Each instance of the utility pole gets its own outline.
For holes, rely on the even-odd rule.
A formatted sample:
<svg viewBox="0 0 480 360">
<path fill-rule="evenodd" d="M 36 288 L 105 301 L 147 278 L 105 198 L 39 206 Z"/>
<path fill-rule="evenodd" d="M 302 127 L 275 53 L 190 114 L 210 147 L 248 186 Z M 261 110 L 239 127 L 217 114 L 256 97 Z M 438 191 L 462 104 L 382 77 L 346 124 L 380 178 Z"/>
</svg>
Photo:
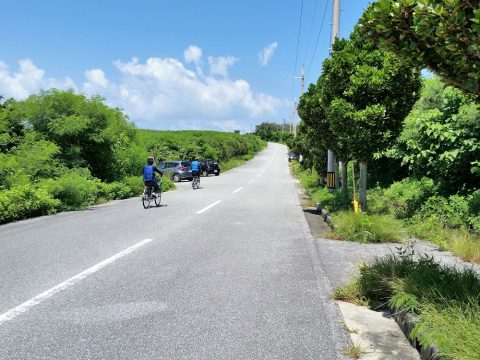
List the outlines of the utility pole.
<svg viewBox="0 0 480 360">
<path fill-rule="evenodd" d="M 327 188 L 331 189 L 335 189 L 338 182 L 338 171 L 336 171 L 335 160 L 334 152 L 330 149 L 328 149 L 327 154 Z M 332 17 L 331 42 L 331 50 L 333 47 L 333 45 L 336 39 L 339 35 L 340 19 L 340 0 L 333 0 Z"/>
<path fill-rule="evenodd" d="M 301 75 L 298 77 L 294 77 L 294 79 L 300 79 L 300 95 L 301 97 L 304 93 L 305 79 L 304 69 L 304 65 L 302 63 L 301 71 Z M 294 136 L 296 136 L 296 126 L 295 122 L 292 122 Z M 296 101 L 295 103 L 295 110 L 296 112 L 297 108 L 298 103 Z M 295 118 L 295 115 L 294 116 Z"/>
</svg>

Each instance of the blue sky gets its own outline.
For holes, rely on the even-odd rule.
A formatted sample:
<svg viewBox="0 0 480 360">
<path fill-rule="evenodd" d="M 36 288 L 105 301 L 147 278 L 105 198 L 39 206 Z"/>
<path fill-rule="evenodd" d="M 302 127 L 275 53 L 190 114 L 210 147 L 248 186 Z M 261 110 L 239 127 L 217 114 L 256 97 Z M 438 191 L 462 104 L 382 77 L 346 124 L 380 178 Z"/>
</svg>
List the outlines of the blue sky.
<svg viewBox="0 0 480 360">
<path fill-rule="evenodd" d="M 290 121 L 295 101 L 299 96 L 300 82 L 291 78 L 299 75 L 301 66 L 305 63 L 306 85 L 317 80 L 320 73 L 322 60 L 328 55 L 332 0 L 274 0 L 210 1 L 186 0 L 182 1 L 68 0 L 16 0 L 2 3 L 0 15 L 0 95 L 22 99 L 43 89 L 54 87 L 62 89 L 71 88 L 88 96 L 100 94 L 108 105 L 122 108 L 138 127 L 154 129 L 209 129 L 230 131 L 237 129 L 248 131 L 256 124 L 266 121 L 275 122 Z M 347 37 L 370 1 L 365 0 L 342 0 L 340 36 Z"/>
</svg>

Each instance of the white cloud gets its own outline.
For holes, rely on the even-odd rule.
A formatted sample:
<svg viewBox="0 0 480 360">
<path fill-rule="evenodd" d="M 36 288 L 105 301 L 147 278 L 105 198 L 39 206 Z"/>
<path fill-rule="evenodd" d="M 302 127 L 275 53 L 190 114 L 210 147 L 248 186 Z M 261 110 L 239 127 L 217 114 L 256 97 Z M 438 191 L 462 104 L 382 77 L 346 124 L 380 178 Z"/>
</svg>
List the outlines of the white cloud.
<svg viewBox="0 0 480 360">
<path fill-rule="evenodd" d="M 263 121 L 277 121 L 286 110 L 286 102 L 265 93 L 255 93 L 245 79 L 229 79 L 228 70 L 238 60 L 232 56 L 209 58 L 210 75 L 203 76 L 201 68 L 189 69 L 179 59 L 150 57 L 144 63 L 135 58 L 125 62 L 119 60 L 112 62 L 119 74 L 109 78 L 102 69 L 95 68 L 85 71 L 85 80 L 79 90 L 88 96 L 99 95 L 105 98 L 108 105 L 122 108 L 139 127 L 157 129 L 198 129 L 235 130 L 249 131 L 252 123 L 259 123 Z M 71 79 L 57 80 L 44 78 L 44 71 L 36 66 L 29 60 L 20 64 L 20 70 L 13 74 L 5 63 L 0 62 L 0 95 L 7 97 L 23 98 L 42 89 L 47 89 L 49 85 L 62 89 L 77 88 Z M 185 62 L 200 62 L 202 49 L 192 45 L 185 52 Z"/>
<path fill-rule="evenodd" d="M 18 61 L 19 67 L 18 72 L 11 73 L 7 64 L 0 60 L 0 95 L 6 98 L 12 97 L 18 99 L 24 99 L 30 95 L 38 92 L 43 89 L 47 89 L 53 87 L 60 89 L 66 89 L 71 88 L 76 89 L 74 82 L 70 78 L 66 77 L 62 80 L 60 80 L 49 78 L 44 78 L 45 72 L 34 64 L 32 60 L 26 58 Z"/>
<path fill-rule="evenodd" d="M 222 57 L 210 57 L 212 56 L 208 57 L 208 61 L 210 66 L 210 73 L 213 75 L 219 75 L 225 77 L 229 76 L 228 75 L 228 68 L 234 65 L 234 63 L 239 60 L 238 59 L 232 56 Z"/>
<path fill-rule="evenodd" d="M 85 72 L 85 76 L 89 82 L 103 88 L 106 88 L 108 84 L 108 81 L 103 71 L 99 69 L 92 69 Z"/>
<path fill-rule="evenodd" d="M 184 58 L 187 64 L 188 63 L 192 62 L 198 64 L 199 63 L 202 57 L 202 49 L 194 45 L 190 45 L 184 52 Z"/>
<path fill-rule="evenodd" d="M 277 42 L 274 42 L 264 48 L 263 51 L 258 54 L 259 61 L 261 65 L 262 66 L 266 66 L 274 55 L 274 53 L 278 46 Z"/>
</svg>

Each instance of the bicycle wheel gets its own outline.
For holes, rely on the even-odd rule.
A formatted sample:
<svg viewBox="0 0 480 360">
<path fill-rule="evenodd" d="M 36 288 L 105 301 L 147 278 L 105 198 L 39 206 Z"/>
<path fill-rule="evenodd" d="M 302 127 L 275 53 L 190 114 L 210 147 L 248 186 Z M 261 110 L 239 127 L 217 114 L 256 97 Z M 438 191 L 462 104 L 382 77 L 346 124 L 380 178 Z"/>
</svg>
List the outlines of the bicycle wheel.
<svg viewBox="0 0 480 360">
<path fill-rule="evenodd" d="M 161 191 L 157 193 L 156 194 L 154 198 L 155 205 L 158 207 L 159 205 L 160 207 L 161 201 Z"/>
<path fill-rule="evenodd" d="M 143 193 L 142 200 L 143 207 L 146 209 L 150 206 L 150 191 L 147 189 L 145 189 Z"/>
</svg>

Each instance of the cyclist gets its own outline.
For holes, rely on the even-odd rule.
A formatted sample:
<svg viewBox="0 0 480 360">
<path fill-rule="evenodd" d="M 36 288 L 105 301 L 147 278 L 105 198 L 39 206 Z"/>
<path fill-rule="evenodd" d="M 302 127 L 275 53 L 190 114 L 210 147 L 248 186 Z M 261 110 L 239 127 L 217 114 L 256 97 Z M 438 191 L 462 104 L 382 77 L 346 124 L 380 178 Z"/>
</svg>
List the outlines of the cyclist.
<svg viewBox="0 0 480 360">
<path fill-rule="evenodd" d="M 147 158 L 147 163 L 145 166 L 144 164 L 143 173 L 144 182 L 145 186 L 153 186 L 154 190 L 154 193 L 159 193 L 159 187 L 155 173 L 156 171 L 162 178 L 163 174 L 155 165 L 155 160 L 153 156 L 151 156 Z"/>
<path fill-rule="evenodd" d="M 200 172 L 201 166 L 199 161 L 194 157 L 191 163 L 192 173 L 193 178 L 197 177 L 198 179 L 198 184 L 200 184 Z"/>
</svg>

